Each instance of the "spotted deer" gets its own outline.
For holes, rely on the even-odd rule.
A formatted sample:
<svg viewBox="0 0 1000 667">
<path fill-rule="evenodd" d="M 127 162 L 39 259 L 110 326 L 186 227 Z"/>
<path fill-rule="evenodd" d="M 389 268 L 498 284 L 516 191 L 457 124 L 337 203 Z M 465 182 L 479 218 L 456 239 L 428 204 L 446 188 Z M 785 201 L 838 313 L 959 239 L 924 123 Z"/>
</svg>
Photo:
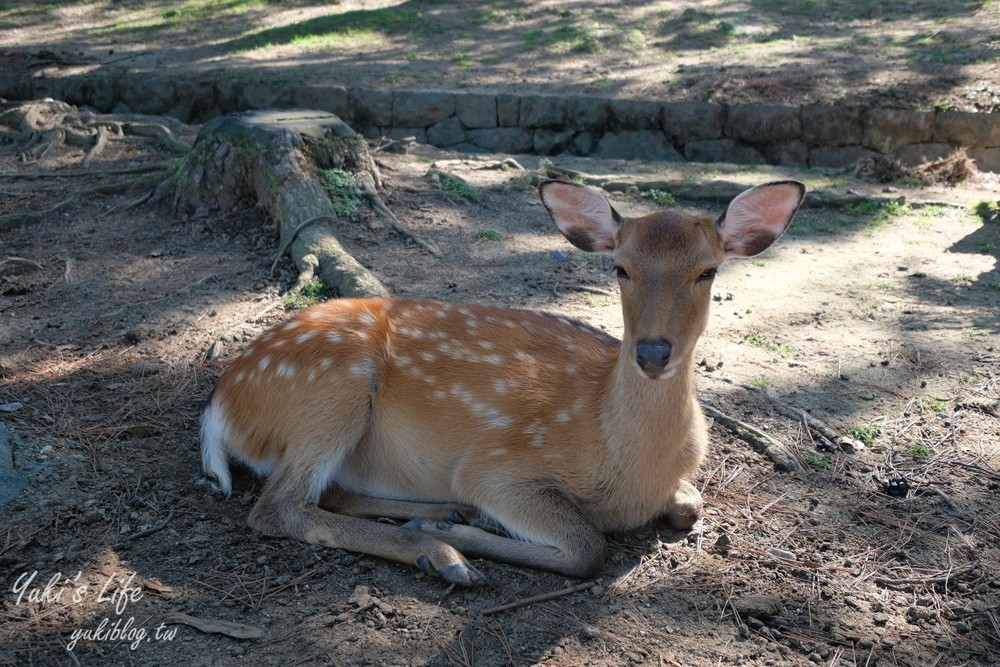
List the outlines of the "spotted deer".
<svg viewBox="0 0 1000 667">
<path fill-rule="evenodd" d="M 407 562 L 456 584 L 475 584 L 485 578 L 465 557 L 479 557 L 586 578 L 601 569 L 607 548 L 603 533 L 627 531 L 662 516 L 676 529 L 690 529 L 702 512 L 701 494 L 686 478 L 696 470 L 707 446 L 707 428 L 692 385 L 696 341 L 706 327 L 713 279 L 725 259 L 758 255 L 783 234 L 804 197 L 804 185 L 793 181 L 768 183 L 739 194 L 719 219 L 667 210 L 637 218 L 622 217 L 598 191 L 552 180 L 541 184 L 540 197 L 558 229 L 577 248 L 613 257 L 625 323 L 621 341 L 583 323 L 543 313 L 484 306 L 397 299 L 335 300 L 307 309 L 258 337 L 220 377 L 203 414 L 201 431 L 203 470 L 219 491 L 231 493 L 230 458 L 268 478 L 247 522 L 255 531 Z M 401 526 L 373 520 L 381 517 L 410 521 Z"/>
</svg>

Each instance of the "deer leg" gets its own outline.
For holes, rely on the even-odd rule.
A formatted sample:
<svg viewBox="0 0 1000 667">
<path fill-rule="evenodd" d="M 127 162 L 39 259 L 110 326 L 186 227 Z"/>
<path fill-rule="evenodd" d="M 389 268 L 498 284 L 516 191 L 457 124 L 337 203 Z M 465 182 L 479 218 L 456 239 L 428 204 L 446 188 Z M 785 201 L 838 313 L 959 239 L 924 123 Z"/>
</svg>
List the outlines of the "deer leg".
<svg viewBox="0 0 1000 667">
<path fill-rule="evenodd" d="M 319 508 L 303 489 L 302 479 L 307 479 L 308 472 L 289 467 L 280 467 L 267 481 L 262 495 L 250 514 L 248 523 L 254 529 L 268 535 L 295 539 L 332 548 L 339 548 L 415 565 L 427 573 L 438 575 L 452 583 L 470 585 L 484 582 L 486 578 L 453 547 L 433 537 L 400 527 L 349 516 L 331 513 Z"/>
<path fill-rule="evenodd" d="M 674 494 L 670 506 L 665 514 L 666 521 L 673 530 L 690 530 L 702 515 L 703 503 L 701 494 L 696 487 L 686 480 L 681 479 L 677 490 Z"/>
<path fill-rule="evenodd" d="M 606 553 L 606 540 L 578 503 L 558 486 L 545 482 L 533 482 L 497 489 L 495 503 L 484 499 L 482 506 L 512 537 L 501 536 L 474 526 L 422 519 L 409 522 L 404 527 L 438 539 L 471 556 L 481 557 L 517 565 L 549 570 L 575 577 L 586 578 L 597 572 L 603 565 Z"/>
<path fill-rule="evenodd" d="M 355 493 L 339 488 L 332 488 L 323 493 L 318 506 L 327 511 L 349 516 L 406 520 L 418 518 L 473 524 L 480 520 L 480 513 L 470 506 L 448 503 L 417 502 L 376 498 Z"/>
</svg>

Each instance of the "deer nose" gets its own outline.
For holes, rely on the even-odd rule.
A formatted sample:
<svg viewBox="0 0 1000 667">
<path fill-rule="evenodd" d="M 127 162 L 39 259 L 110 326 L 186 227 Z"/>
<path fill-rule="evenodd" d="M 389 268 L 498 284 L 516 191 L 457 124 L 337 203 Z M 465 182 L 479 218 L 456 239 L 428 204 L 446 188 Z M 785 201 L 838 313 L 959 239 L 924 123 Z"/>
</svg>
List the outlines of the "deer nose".
<svg viewBox="0 0 1000 667">
<path fill-rule="evenodd" d="M 657 375 L 664 370 L 670 359 L 671 350 L 671 346 L 670 342 L 662 338 L 657 339 L 643 339 L 638 342 L 636 350 L 636 360 L 642 371 L 648 375 L 653 376 Z"/>
</svg>

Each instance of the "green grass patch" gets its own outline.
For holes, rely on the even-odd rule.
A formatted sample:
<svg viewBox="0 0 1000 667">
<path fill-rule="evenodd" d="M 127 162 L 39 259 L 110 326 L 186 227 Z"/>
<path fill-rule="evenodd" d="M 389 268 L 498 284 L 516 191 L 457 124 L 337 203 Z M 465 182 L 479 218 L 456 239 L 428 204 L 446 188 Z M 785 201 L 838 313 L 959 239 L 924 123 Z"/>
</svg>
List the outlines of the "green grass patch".
<svg viewBox="0 0 1000 667">
<path fill-rule="evenodd" d="M 458 178 L 443 173 L 440 177 L 440 182 L 442 189 L 458 195 L 473 202 L 478 202 L 480 198 L 479 193 L 474 188 L 464 181 Z"/>
<path fill-rule="evenodd" d="M 850 432 L 851 436 L 857 440 L 867 445 L 872 445 L 881 434 L 881 428 L 871 425 L 861 425 L 851 429 Z"/>
<path fill-rule="evenodd" d="M 869 236 L 873 236 L 886 227 L 895 219 L 910 213 L 910 208 L 904 204 L 896 202 L 879 202 L 872 200 L 863 200 L 855 204 L 844 205 L 844 212 L 851 216 L 859 218 L 863 221 Z"/>
<path fill-rule="evenodd" d="M 642 191 L 641 196 L 642 198 L 651 200 L 658 205 L 663 207 L 672 206 L 677 203 L 674 196 L 668 192 L 657 189 L 649 189 L 651 190 Z"/>
<path fill-rule="evenodd" d="M 1000 223 L 1000 202 L 984 201 L 975 205 L 973 211 L 978 218 L 984 223 Z"/>
<path fill-rule="evenodd" d="M 345 217 L 355 210 L 358 201 L 355 186 L 355 180 L 353 174 L 339 169 L 321 169 L 319 172 L 321 185 L 332 203 L 334 211 L 338 217 Z"/>
<path fill-rule="evenodd" d="M 919 412 L 931 412 L 937 414 L 944 413 L 947 409 L 947 403 L 937 398 L 929 397 L 918 397 L 913 400 L 913 405 Z"/>
<path fill-rule="evenodd" d="M 751 346 L 780 354 L 780 355 L 785 356 L 792 354 L 794 350 L 791 346 L 783 345 L 768 337 L 756 332 L 753 332 L 745 337 L 744 341 Z"/>
<path fill-rule="evenodd" d="M 830 468 L 833 459 L 829 453 L 825 453 L 806 451 L 803 454 L 803 459 L 808 466 L 815 469 L 824 470 Z"/>
<path fill-rule="evenodd" d="M 286 295 L 283 303 L 286 310 L 298 310 L 310 307 L 325 299 L 328 295 L 325 287 L 320 281 L 303 286 L 300 290 L 291 292 Z"/>
<path fill-rule="evenodd" d="M 910 448 L 909 453 L 910 457 L 915 460 L 926 460 L 932 457 L 933 454 L 929 448 L 924 445 L 915 445 Z"/>
<path fill-rule="evenodd" d="M 478 231 L 477 237 L 483 240 L 494 241 L 499 241 L 501 237 L 500 233 L 495 230 L 491 229 L 486 229 Z"/>
<path fill-rule="evenodd" d="M 397 34 L 407 34 L 422 36 L 434 28 L 429 17 L 424 17 L 423 12 L 407 7 L 389 7 L 378 9 L 360 9 L 315 18 L 290 25 L 270 28 L 251 33 L 230 41 L 222 47 L 228 52 L 245 51 L 272 46 L 294 44 L 303 48 L 339 48 L 347 46 L 359 46 L 372 40 L 379 44 L 387 36 Z"/>
</svg>

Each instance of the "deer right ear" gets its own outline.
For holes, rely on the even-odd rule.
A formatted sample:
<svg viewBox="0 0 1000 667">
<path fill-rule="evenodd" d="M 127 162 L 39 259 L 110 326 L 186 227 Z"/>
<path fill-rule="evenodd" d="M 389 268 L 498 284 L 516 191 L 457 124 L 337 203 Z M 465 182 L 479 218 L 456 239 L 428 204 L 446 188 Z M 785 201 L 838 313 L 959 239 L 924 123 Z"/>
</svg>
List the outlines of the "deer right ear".
<svg viewBox="0 0 1000 667">
<path fill-rule="evenodd" d="M 539 184 L 539 193 L 542 201 L 560 232 L 575 246 L 587 252 L 607 254 L 613 253 L 616 243 L 616 236 L 622 224 L 622 219 L 603 195 L 590 188 L 561 181 L 549 180 Z"/>
</svg>

